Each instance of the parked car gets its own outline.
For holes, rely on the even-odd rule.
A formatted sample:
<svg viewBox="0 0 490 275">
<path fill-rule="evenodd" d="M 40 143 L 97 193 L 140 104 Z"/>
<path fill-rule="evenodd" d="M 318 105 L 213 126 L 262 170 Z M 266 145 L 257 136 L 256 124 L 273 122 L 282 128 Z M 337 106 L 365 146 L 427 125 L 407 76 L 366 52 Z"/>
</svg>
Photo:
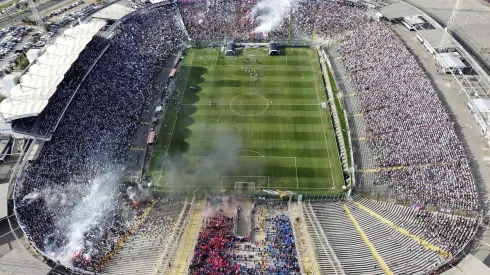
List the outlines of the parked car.
<svg viewBox="0 0 490 275">
<path fill-rule="evenodd" d="M 45 42 L 43 41 L 38 41 L 34 46 L 39 48 L 44 46 L 45 44 Z"/>
</svg>

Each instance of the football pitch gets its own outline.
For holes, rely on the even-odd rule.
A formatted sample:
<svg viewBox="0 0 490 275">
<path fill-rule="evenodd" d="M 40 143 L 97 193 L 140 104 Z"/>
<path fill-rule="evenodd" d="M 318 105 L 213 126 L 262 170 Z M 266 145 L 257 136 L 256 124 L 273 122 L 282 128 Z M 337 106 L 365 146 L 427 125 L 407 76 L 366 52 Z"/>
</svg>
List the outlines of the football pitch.
<svg viewBox="0 0 490 275">
<path fill-rule="evenodd" d="M 153 184 L 165 190 L 194 190 L 198 187 L 235 192 L 252 192 L 264 189 L 285 190 L 301 193 L 320 193 L 329 194 L 342 192 L 343 176 L 320 68 L 316 51 L 308 48 L 281 48 L 281 56 L 269 56 L 267 47 L 257 48 L 243 48 L 236 57 L 226 57 L 220 48 L 188 49 L 177 74 L 175 98 L 170 100 L 156 141 L 152 148 L 149 173 Z"/>
</svg>

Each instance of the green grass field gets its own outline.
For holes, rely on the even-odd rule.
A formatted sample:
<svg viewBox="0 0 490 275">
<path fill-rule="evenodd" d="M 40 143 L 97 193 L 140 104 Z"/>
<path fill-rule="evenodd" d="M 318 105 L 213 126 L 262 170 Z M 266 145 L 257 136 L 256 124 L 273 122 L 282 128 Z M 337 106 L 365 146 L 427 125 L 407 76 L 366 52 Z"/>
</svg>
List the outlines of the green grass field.
<svg viewBox="0 0 490 275">
<path fill-rule="evenodd" d="M 153 146 L 149 172 L 153 183 L 164 189 L 202 187 L 248 192 L 252 190 L 271 189 L 289 190 L 301 193 L 338 193 L 342 191 L 343 177 L 328 107 L 320 103 L 326 101 L 324 86 L 316 52 L 308 48 L 283 48 L 280 56 L 268 56 L 268 48 L 246 48 L 236 57 L 225 57 L 219 48 L 189 49 L 177 75 L 177 102 L 181 102 L 180 107 L 169 104 L 157 141 Z"/>
</svg>

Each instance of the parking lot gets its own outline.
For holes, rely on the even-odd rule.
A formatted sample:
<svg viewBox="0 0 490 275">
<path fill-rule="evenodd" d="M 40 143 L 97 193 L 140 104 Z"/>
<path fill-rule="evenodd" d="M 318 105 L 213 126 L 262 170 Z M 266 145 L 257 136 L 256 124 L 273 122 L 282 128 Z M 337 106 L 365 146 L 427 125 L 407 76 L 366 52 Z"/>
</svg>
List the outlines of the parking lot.
<svg viewBox="0 0 490 275">
<path fill-rule="evenodd" d="M 48 12 L 45 18 L 47 32 L 43 32 L 40 27 L 22 25 L 6 27 L 0 30 L 0 78 L 16 69 L 18 70 L 22 69 L 20 62 L 27 66 L 26 61 L 21 62 L 21 59 L 25 58 L 25 52 L 32 48 L 41 48 L 59 33 L 63 32 L 67 28 L 77 20 L 77 18 L 82 18 L 97 8 L 94 3 L 94 0 L 79 0 L 65 3 L 63 7 L 55 7 Z"/>
<path fill-rule="evenodd" d="M 75 0 L 77 1 L 67 2 L 65 5 L 61 7 L 55 7 L 55 8 L 43 13 L 43 14 L 45 21 L 50 23 L 55 22 L 59 22 L 62 18 L 63 16 L 70 15 L 75 15 L 78 11 L 78 13 L 85 9 L 87 9 L 86 7 L 90 5 L 95 5 L 96 0 Z"/>
<path fill-rule="evenodd" d="M 40 40 L 41 38 L 41 34 L 36 27 L 28 26 L 16 26 L 18 27 L 11 26 L 11 27 L 0 29 L 0 75 L 3 75 L 7 72 L 12 70 L 15 66 L 15 62 L 19 60 L 22 56 L 22 53 L 33 47 L 41 47 L 45 44 Z"/>
</svg>

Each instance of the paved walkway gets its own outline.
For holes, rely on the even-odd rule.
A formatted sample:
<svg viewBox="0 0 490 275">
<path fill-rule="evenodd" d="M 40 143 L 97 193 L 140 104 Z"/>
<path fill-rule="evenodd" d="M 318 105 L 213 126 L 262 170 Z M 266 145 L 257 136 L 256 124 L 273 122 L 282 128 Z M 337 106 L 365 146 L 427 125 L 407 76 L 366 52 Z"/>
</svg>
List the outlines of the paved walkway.
<svg viewBox="0 0 490 275">
<path fill-rule="evenodd" d="M 456 18 L 454 31 L 462 38 L 477 52 L 479 52 L 483 49 L 487 49 L 484 53 L 480 53 L 485 61 L 490 64 L 490 4 L 481 0 L 462 0 L 458 14 Z M 405 0 L 405 2 L 415 5 L 425 12 L 446 23 L 449 19 L 452 13 L 452 10 L 457 0 L 434 0 L 430 1 L 424 0 Z"/>
<path fill-rule="evenodd" d="M 172 268 L 169 274 L 188 274 L 188 268 L 194 252 L 197 240 L 198 234 L 201 228 L 202 222 L 202 218 L 201 214 L 202 204 L 198 202 L 192 214 L 191 212 L 192 218 L 190 224 L 186 226 L 186 231 L 185 231 L 181 240 L 179 250 L 178 248 L 177 260 L 176 264 Z"/>
</svg>

